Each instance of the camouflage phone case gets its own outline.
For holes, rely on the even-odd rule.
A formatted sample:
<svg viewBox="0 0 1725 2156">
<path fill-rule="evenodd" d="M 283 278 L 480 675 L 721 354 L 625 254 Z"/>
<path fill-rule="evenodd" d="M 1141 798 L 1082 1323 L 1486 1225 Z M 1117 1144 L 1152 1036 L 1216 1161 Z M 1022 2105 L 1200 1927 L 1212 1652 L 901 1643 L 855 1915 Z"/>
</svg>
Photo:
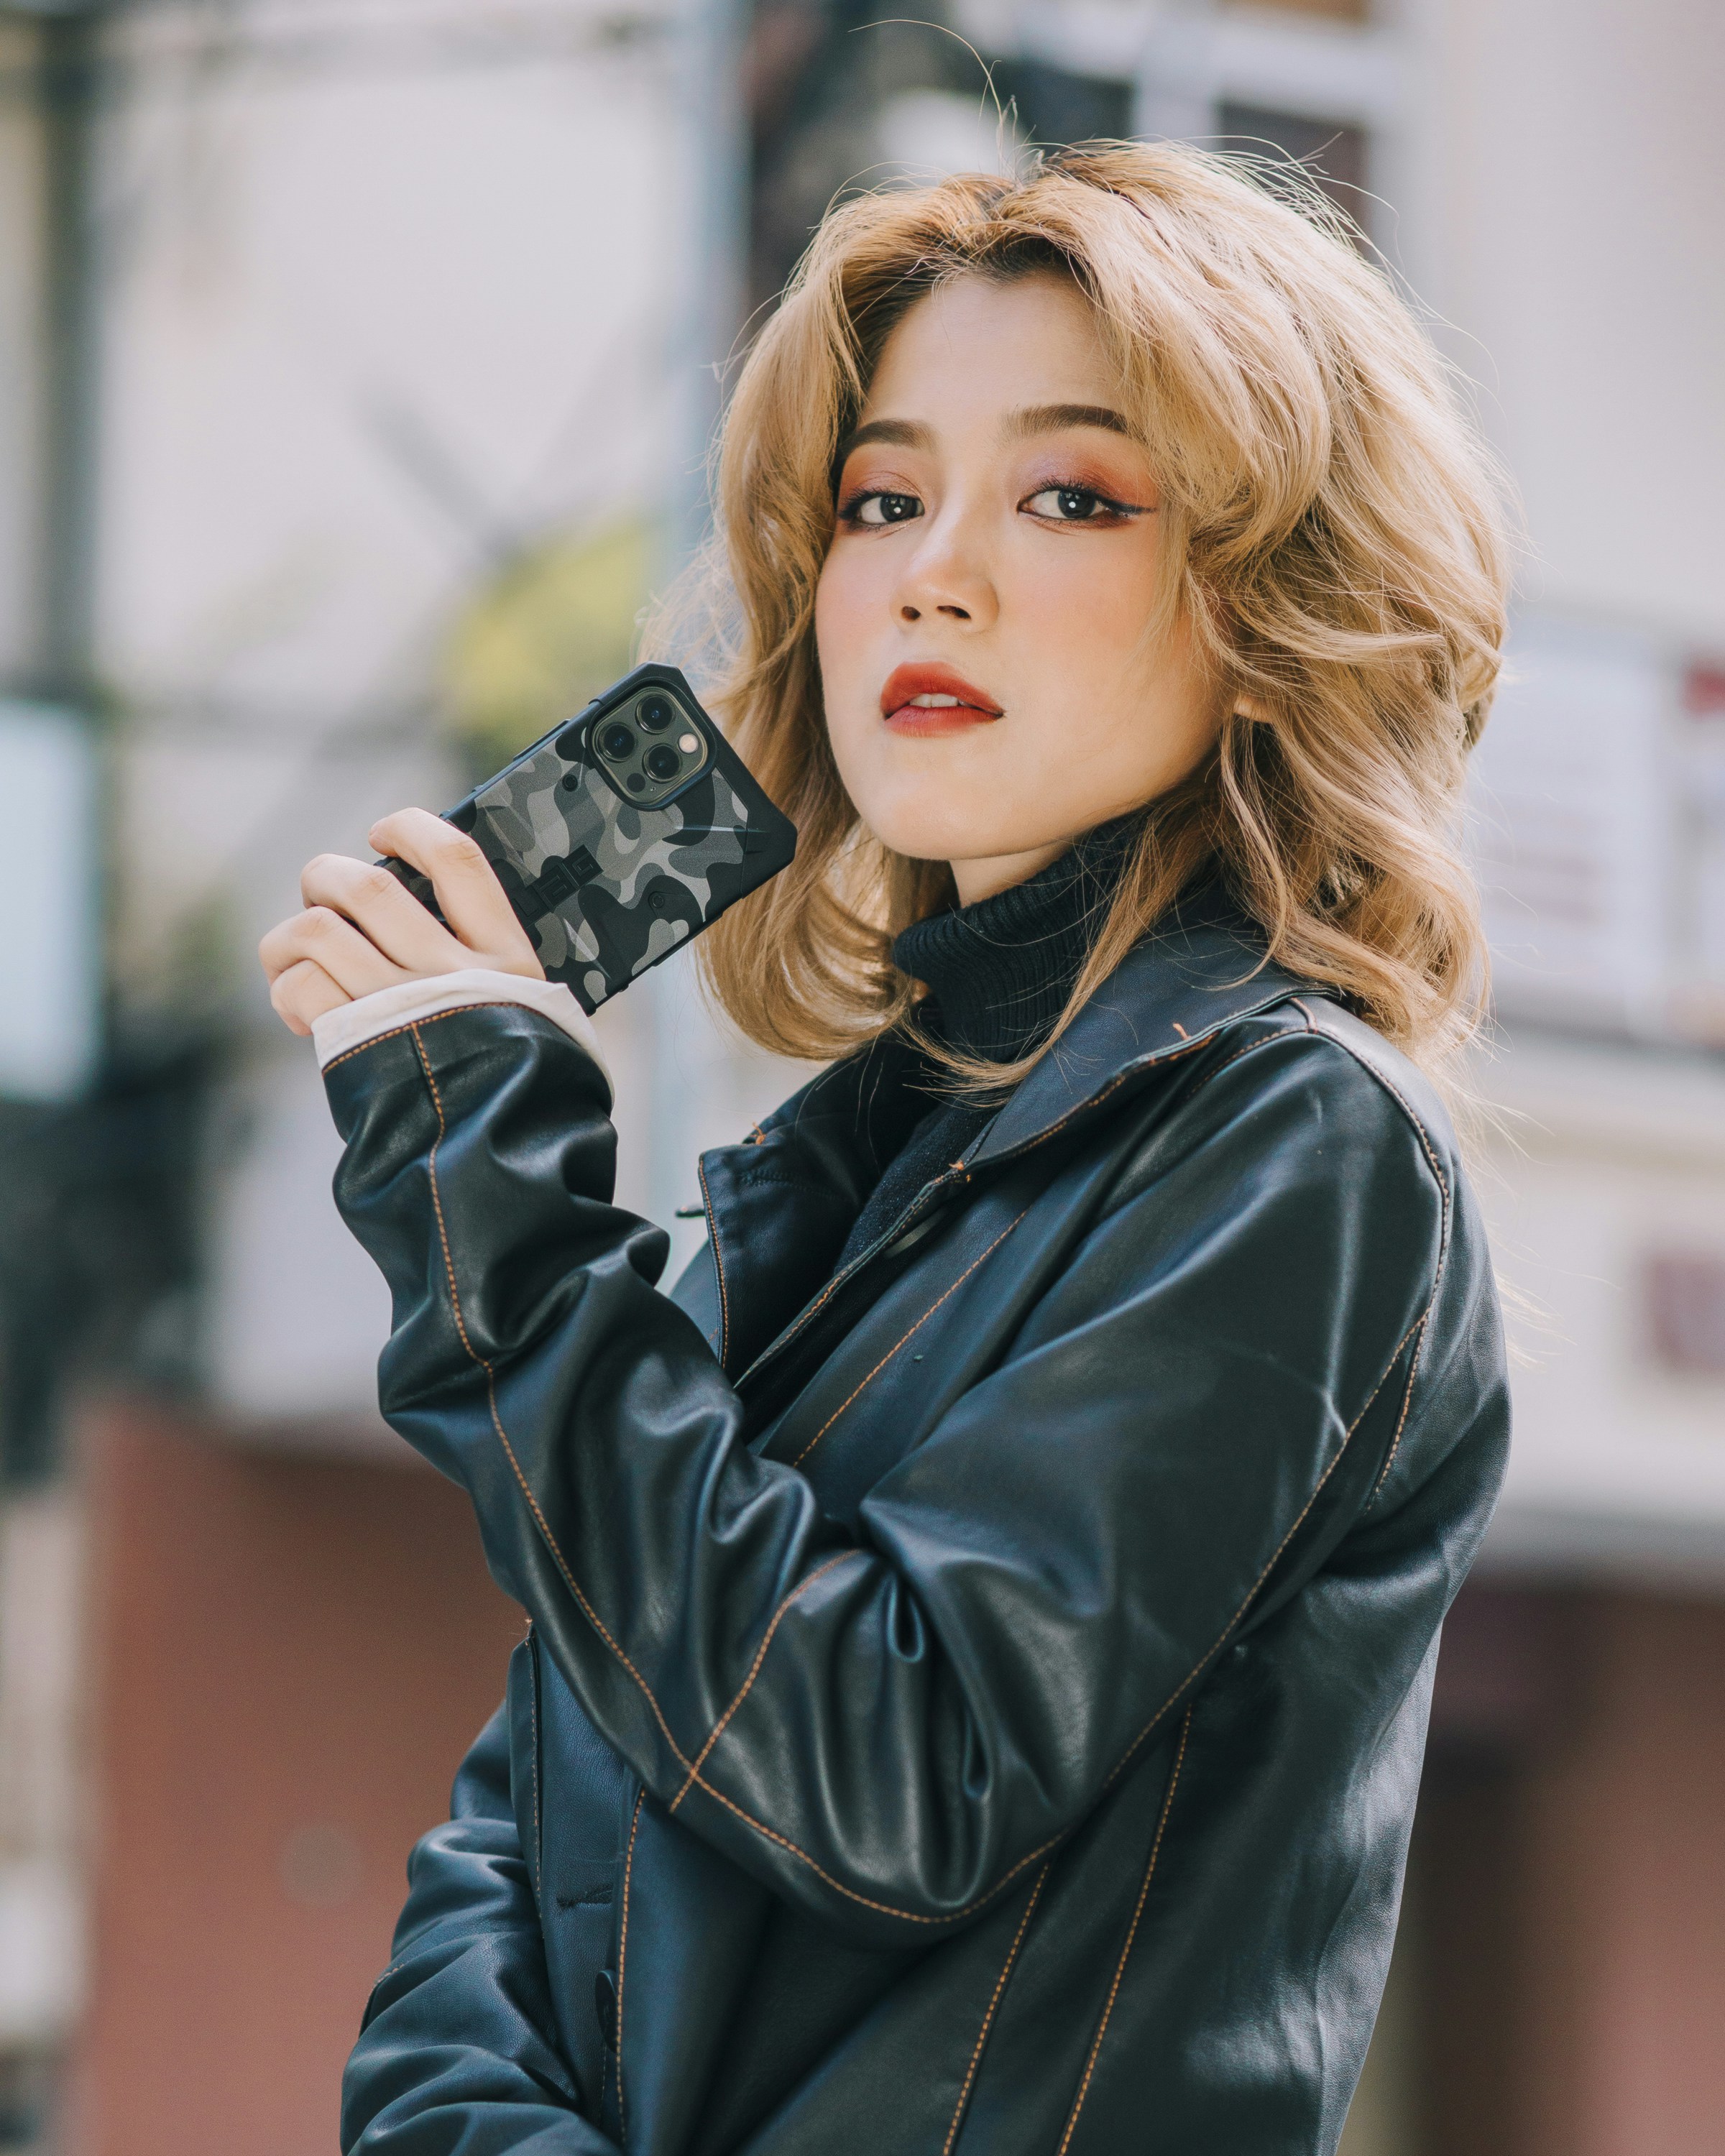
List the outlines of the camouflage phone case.
<svg viewBox="0 0 1725 2156">
<path fill-rule="evenodd" d="M 769 801 L 698 704 L 678 670 L 649 665 L 635 670 L 573 721 L 546 737 L 445 815 L 478 842 L 535 945 L 549 979 L 566 984 L 589 1013 L 709 926 L 730 906 L 787 865 L 795 852 L 795 828 Z M 605 722 L 654 686 L 673 693 L 679 724 L 695 726 L 706 756 L 699 773 L 651 806 L 629 801 L 608 776 L 594 745 Z M 387 864 L 421 900 L 431 899 L 426 879 L 393 860 Z"/>
</svg>

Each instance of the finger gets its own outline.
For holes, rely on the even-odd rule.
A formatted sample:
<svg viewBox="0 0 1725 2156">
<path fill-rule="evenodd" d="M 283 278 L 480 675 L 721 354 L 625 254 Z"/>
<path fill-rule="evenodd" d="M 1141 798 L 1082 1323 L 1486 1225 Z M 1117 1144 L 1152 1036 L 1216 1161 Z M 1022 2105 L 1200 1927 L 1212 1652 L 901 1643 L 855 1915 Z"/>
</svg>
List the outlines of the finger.
<svg viewBox="0 0 1725 2156">
<path fill-rule="evenodd" d="M 327 1012 L 349 1004 L 353 999 L 315 962 L 303 959 L 275 978 L 270 992 L 272 1006 L 293 1033 L 302 1037 L 311 1034 L 314 1021 Z"/>
<path fill-rule="evenodd" d="M 308 863 L 300 879 L 302 895 L 307 907 L 325 906 L 347 917 L 385 957 L 409 973 L 429 975 L 465 964 L 467 954 L 454 936 L 387 869 L 341 855 L 325 854 Z"/>
<path fill-rule="evenodd" d="M 351 922 L 329 908 L 316 906 L 290 918 L 268 932 L 259 945 L 259 957 L 267 977 L 273 981 L 300 961 L 309 960 L 318 965 L 349 998 L 357 998 L 411 977 L 387 957 Z"/>
<path fill-rule="evenodd" d="M 429 812 L 412 808 L 389 815 L 373 826 L 368 836 L 379 850 L 402 858 L 430 878 L 444 916 L 461 942 L 494 965 L 540 978 L 544 973 L 529 937 L 515 914 L 482 850 L 470 837 Z"/>
</svg>

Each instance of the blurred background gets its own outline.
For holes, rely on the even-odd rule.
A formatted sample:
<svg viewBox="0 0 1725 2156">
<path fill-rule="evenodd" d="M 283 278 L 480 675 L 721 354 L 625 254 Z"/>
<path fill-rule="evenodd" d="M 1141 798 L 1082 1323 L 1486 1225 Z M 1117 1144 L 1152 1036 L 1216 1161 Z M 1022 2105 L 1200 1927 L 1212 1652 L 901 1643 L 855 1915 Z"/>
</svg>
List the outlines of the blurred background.
<svg viewBox="0 0 1725 2156">
<path fill-rule="evenodd" d="M 1480 1168 L 1506 1271 L 1524 1297 L 1516 1458 L 1486 1558 L 1448 1627 L 1398 1958 L 1345 2156 L 1688 2156 L 1725 2147 L 1725 12 L 1711 0 L 923 0 L 914 23 L 847 0 L 0 0 L 0 2150 L 100 2156 L 301 2156 L 333 2148 L 339 2068 L 388 1943 L 410 1840 L 441 1816 L 459 1753 L 495 1703 L 521 1617 L 487 1583 L 464 1503 L 382 1429 L 372 1399 L 386 1301 L 327 1197 L 336 1147 L 310 1056 L 271 1019 L 251 954 L 314 850 L 360 850 L 369 819 L 406 799 L 440 805 L 627 665 L 638 617 L 703 528 L 702 452 L 726 356 L 842 189 L 1011 162 L 1026 146 L 1132 134 L 1247 146 L 1307 162 L 1431 311 L 1522 494 L 1530 534 L 1507 690 L 1480 757 L 1472 830 L 1497 949 L 1500 1036 L 1480 1075 L 1497 1115 Z M 696 1149 L 735 1137 L 798 1080 L 716 1032 L 674 963 L 603 1014 L 619 1084 L 624 1196 L 691 1243 Z"/>
</svg>

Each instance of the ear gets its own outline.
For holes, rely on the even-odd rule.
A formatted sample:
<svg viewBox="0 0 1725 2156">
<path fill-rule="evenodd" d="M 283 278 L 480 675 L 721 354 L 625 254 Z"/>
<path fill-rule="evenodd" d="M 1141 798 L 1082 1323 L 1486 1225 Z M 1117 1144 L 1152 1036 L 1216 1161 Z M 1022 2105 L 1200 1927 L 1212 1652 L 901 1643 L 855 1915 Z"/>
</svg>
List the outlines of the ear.
<svg viewBox="0 0 1725 2156">
<path fill-rule="evenodd" d="M 1248 696 L 1241 695 L 1235 699 L 1232 707 L 1233 715 L 1260 725 L 1273 723 L 1272 714 L 1260 701 Z"/>
</svg>

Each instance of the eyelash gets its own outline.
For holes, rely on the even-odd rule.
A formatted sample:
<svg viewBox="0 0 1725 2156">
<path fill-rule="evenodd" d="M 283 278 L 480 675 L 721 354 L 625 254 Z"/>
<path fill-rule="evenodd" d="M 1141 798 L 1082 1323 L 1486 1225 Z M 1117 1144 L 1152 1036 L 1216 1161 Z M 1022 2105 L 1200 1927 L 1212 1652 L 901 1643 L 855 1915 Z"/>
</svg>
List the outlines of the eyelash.
<svg viewBox="0 0 1725 2156">
<path fill-rule="evenodd" d="M 1050 517 L 1037 515 L 1037 520 L 1046 524 L 1109 528 L 1114 520 L 1124 521 L 1148 513 L 1144 506 L 1120 501 L 1105 495 L 1094 486 L 1068 480 L 1052 480 L 1035 488 L 1018 505 L 1023 509 L 1024 502 L 1049 493 L 1081 495 L 1095 503 L 1100 514 L 1082 517 Z M 858 490 L 841 501 L 838 511 L 839 521 L 858 530 L 891 530 L 917 519 L 911 517 L 865 526 L 860 521 L 860 511 L 868 502 L 886 499 L 916 500 L 908 489 L 876 487 Z"/>
</svg>

